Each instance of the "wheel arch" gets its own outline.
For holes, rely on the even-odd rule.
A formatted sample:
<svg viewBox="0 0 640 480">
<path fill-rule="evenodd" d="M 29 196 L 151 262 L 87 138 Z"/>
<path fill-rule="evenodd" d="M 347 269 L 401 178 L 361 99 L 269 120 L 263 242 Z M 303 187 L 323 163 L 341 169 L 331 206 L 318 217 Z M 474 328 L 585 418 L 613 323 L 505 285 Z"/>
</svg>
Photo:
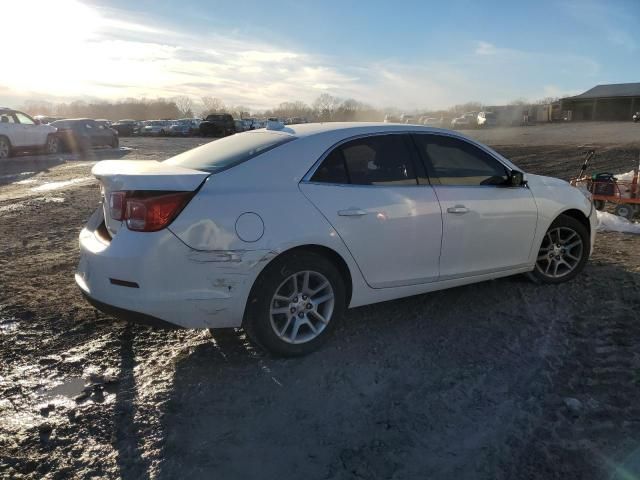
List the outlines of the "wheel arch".
<svg viewBox="0 0 640 480">
<path fill-rule="evenodd" d="M 575 209 L 570 209 L 562 212 L 557 216 L 564 215 L 573 218 L 578 221 L 586 228 L 588 233 L 591 234 L 591 225 L 587 217 L 581 210 Z"/>
<path fill-rule="evenodd" d="M 332 248 L 323 245 L 315 244 L 305 244 L 292 247 L 282 251 L 269 260 L 263 267 L 257 276 L 251 289 L 252 291 L 259 277 L 265 270 L 270 265 L 277 259 L 280 260 L 284 257 L 290 255 L 303 251 L 308 252 L 313 252 L 326 258 L 334 264 L 338 269 L 340 274 L 344 281 L 346 306 L 350 305 L 353 291 L 353 278 L 348 265 L 344 258 Z"/>
<path fill-rule="evenodd" d="M 6 139 L 8 143 L 10 148 L 12 147 L 11 139 L 10 139 L 8 135 L 4 134 L 0 134 L 0 138 L 2 138 Z"/>
</svg>

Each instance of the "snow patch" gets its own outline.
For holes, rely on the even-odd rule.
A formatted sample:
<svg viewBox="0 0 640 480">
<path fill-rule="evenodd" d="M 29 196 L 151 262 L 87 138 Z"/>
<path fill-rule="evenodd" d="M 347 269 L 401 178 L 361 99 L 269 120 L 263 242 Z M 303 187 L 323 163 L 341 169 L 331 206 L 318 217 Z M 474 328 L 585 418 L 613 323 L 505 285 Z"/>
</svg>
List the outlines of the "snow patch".
<svg viewBox="0 0 640 480">
<path fill-rule="evenodd" d="M 597 218 L 598 220 L 597 231 L 607 231 L 640 234 L 640 223 L 632 222 L 627 219 L 607 212 L 597 211 Z"/>
</svg>

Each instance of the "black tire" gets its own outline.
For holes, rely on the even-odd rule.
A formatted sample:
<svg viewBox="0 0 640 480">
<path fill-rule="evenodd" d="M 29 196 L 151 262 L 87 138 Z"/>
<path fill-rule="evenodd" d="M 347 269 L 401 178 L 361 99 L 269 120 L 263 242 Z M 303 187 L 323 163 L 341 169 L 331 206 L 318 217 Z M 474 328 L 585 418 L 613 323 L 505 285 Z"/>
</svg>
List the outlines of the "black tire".
<svg viewBox="0 0 640 480">
<path fill-rule="evenodd" d="M 114 135 L 113 139 L 112 140 L 111 147 L 114 148 L 114 149 L 119 148 L 119 137 Z"/>
<path fill-rule="evenodd" d="M 60 145 L 61 143 L 60 139 L 56 136 L 52 134 L 48 136 L 43 150 L 44 154 L 55 154 L 60 153 L 61 149 Z"/>
<path fill-rule="evenodd" d="M 537 261 L 534 270 L 528 274 L 529 278 L 536 283 L 543 284 L 559 284 L 571 280 L 583 270 L 589 257 L 590 251 L 590 236 L 586 227 L 579 221 L 572 217 L 565 215 L 561 215 L 556 218 L 547 231 L 538 252 L 538 257 L 551 252 L 544 250 L 548 241 L 547 236 L 553 231 L 560 228 L 567 232 L 571 230 L 577 234 L 582 242 L 582 247 L 577 261 L 572 270 L 559 277 L 554 277 L 544 273 L 546 265 L 543 260 Z M 564 260 L 564 249 L 562 254 Z"/>
<path fill-rule="evenodd" d="M 605 209 L 606 203 L 604 200 L 593 200 L 595 210 L 602 211 Z"/>
<path fill-rule="evenodd" d="M 317 349 L 325 342 L 342 318 L 346 306 L 344 281 L 336 266 L 324 256 L 314 252 L 301 250 L 289 253 L 277 258 L 262 271 L 252 288 L 248 301 L 243 322 L 243 326 L 250 339 L 263 348 L 276 355 L 289 357 L 305 355 Z M 274 296 L 284 281 L 294 274 L 306 271 L 317 272 L 326 278 L 333 292 L 334 303 L 332 313 L 325 327 L 312 339 L 303 343 L 289 343 L 278 336 L 272 326 L 271 308 Z"/>
<path fill-rule="evenodd" d="M 13 152 L 12 151 L 11 143 L 8 138 L 4 136 L 0 136 L 0 159 L 3 159 L 11 157 Z"/>
<path fill-rule="evenodd" d="M 635 212 L 634 206 L 633 205 L 625 204 L 617 204 L 614 211 L 615 215 L 631 220 L 634 216 Z"/>
</svg>

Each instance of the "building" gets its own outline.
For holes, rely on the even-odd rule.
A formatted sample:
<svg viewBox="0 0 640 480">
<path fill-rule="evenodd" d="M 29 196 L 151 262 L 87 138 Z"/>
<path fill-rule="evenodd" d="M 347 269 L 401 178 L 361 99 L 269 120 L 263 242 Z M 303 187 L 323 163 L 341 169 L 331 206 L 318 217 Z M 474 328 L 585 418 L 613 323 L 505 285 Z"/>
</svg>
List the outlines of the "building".
<svg viewBox="0 0 640 480">
<path fill-rule="evenodd" d="M 596 120 L 600 121 L 615 120 L 622 121 L 631 119 L 634 112 L 640 110 L 640 83 L 626 83 L 622 84 L 614 84 L 598 85 L 579 95 L 561 99 L 562 107 L 568 120 L 581 121 Z"/>
</svg>

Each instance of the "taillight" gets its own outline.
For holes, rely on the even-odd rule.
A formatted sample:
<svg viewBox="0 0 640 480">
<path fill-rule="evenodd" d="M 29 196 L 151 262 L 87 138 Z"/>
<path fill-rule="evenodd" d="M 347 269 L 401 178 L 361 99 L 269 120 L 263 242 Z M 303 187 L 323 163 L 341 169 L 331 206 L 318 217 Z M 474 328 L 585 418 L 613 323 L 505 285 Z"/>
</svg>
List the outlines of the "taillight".
<svg viewBox="0 0 640 480">
<path fill-rule="evenodd" d="M 125 204 L 126 192 L 122 191 L 119 191 L 110 193 L 109 200 L 110 215 L 112 219 L 120 221 L 124 219 L 125 209 Z"/>
<path fill-rule="evenodd" d="M 161 230 L 171 223 L 193 196 L 194 192 L 126 192 L 111 192 L 110 201 L 111 217 L 115 220 L 124 220 L 129 230 L 149 232 Z M 118 210 L 118 206 L 123 207 Z"/>
</svg>

